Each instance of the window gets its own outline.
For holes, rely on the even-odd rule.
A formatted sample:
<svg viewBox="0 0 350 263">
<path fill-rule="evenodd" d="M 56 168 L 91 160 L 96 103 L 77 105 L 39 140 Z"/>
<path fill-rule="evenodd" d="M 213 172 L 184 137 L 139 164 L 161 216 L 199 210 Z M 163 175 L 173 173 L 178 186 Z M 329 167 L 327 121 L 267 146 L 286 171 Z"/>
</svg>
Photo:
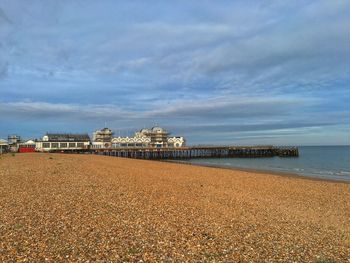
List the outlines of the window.
<svg viewBox="0 0 350 263">
<path fill-rule="evenodd" d="M 50 148 L 50 143 L 46 143 L 46 142 L 42 144 L 43 146 L 43 148 Z"/>
<path fill-rule="evenodd" d="M 69 143 L 69 147 L 71 148 L 75 148 L 76 147 L 76 143 Z"/>
<path fill-rule="evenodd" d="M 67 148 L 67 143 L 60 143 L 60 147 L 63 148 Z"/>
<path fill-rule="evenodd" d="M 59 148 L 59 143 L 51 143 L 51 148 Z"/>
<path fill-rule="evenodd" d="M 77 147 L 82 148 L 84 147 L 84 143 L 77 143 Z"/>
</svg>

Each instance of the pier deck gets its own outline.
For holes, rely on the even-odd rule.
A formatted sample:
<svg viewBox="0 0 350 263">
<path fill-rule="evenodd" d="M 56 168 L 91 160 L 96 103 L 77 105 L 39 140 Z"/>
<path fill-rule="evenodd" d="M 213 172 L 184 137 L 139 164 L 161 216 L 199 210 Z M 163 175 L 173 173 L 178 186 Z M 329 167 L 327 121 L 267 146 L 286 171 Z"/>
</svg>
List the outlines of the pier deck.
<svg viewBox="0 0 350 263">
<path fill-rule="evenodd" d="M 155 160 L 166 159 L 177 159 L 200 158 L 248 158 L 271 157 L 277 156 L 282 157 L 299 157 L 299 152 L 297 147 L 285 147 L 263 146 L 246 146 L 248 147 L 240 146 L 194 146 L 192 147 L 170 148 L 116 148 L 94 149 L 90 149 L 90 152 L 95 154 L 120 157 L 140 159 L 151 159 Z"/>
</svg>

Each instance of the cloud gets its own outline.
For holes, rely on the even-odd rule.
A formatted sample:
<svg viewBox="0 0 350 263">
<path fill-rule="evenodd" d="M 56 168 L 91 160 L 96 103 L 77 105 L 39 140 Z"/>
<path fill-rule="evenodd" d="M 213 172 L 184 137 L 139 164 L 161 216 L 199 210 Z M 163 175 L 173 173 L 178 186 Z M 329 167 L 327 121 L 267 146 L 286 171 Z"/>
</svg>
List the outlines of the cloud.
<svg viewBox="0 0 350 263">
<path fill-rule="evenodd" d="M 240 118 L 244 118 L 264 116 L 264 117 L 273 116 L 283 116 L 289 113 L 292 108 L 298 107 L 306 103 L 315 103 L 310 101 L 303 101 L 303 99 L 281 98 L 264 98 L 224 97 L 223 98 L 219 98 L 204 100 L 186 101 L 180 101 L 171 105 L 163 106 L 161 110 L 150 111 L 147 116 L 151 117 L 178 118 L 176 117 L 215 119 Z"/>
<path fill-rule="evenodd" d="M 279 2 L 275 1 L 202 1 L 200 6 L 196 0 L 169 4 L 163 1 L 156 1 L 151 4 L 140 1 L 125 2 L 121 1 L 49 1 L 35 0 L 30 3 L 13 0 L 4 0 L 0 6 L 0 122 L 9 124 L 10 118 L 27 122 L 35 131 L 38 119 L 45 119 L 48 126 L 57 124 L 56 119 L 69 130 L 73 121 L 82 125 L 83 121 L 92 129 L 96 123 L 107 120 L 117 129 L 134 128 L 156 122 L 162 123 L 174 130 L 204 140 L 217 140 L 218 135 L 240 137 L 232 131 L 244 134 L 239 138 L 248 138 L 247 132 L 260 132 L 255 136 L 270 137 L 262 132 L 287 129 L 296 134 L 302 130 L 304 135 L 311 132 L 307 128 L 316 126 L 335 134 L 329 127 L 343 124 L 347 120 L 350 76 L 350 6 L 349 1 L 337 0 Z"/>
<path fill-rule="evenodd" d="M 116 120 L 126 118 L 132 118 L 132 113 L 126 112 L 121 110 L 114 106 L 106 105 L 85 105 L 85 106 L 70 104 L 53 103 L 39 102 L 27 102 L 12 102 L 0 103 L 0 110 L 4 115 L 2 116 L 7 118 L 26 119 L 32 119 L 43 120 L 52 118 L 57 119 L 62 119 L 68 122 L 74 120 L 87 121 L 87 120 L 104 118 L 102 119 L 108 119 L 112 118 Z"/>
<path fill-rule="evenodd" d="M 203 121 L 214 119 L 217 120 L 241 119 L 246 118 L 246 120 L 263 117 L 276 117 L 287 116 L 293 108 L 306 103 L 312 104 L 316 102 L 306 101 L 296 99 L 244 98 L 224 98 L 196 101 L 180 101 L 167 105 L 162 104 L 154 105 L 151 110 L 146 110 L 140 111 L 129 109 L 121 108 L 115 105 L 98 105 L 94 104 L 86 105 L 26 101 L 10 102 L 0 102 L 0 111 L 9 118 L 25 118 L 40 119 L 53 118 L 66 120 L 70 120 L 74 119 L 78 120 L 97 119 L 103 118 L 116 120 L 137 119 L 146 119 L 150 120 L 165 119 L 171 120 L 180 118 L 189 120 L 196 119 Z"/>
</svg>

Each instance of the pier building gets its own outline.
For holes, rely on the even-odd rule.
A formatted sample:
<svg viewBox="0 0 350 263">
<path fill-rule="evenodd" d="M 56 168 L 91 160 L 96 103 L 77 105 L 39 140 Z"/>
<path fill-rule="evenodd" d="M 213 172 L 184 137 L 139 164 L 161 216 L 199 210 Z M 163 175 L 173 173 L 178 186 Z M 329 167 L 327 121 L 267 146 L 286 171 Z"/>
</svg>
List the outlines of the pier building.
<svg viewBox="0 0 350 263">
<path fill-rule="evenodd" d="M 88 134 L 54 134 L 48 133 L 40 140 L 36 141 L 36 150 L 44 152 L 57 151 L 69 151 L 88 150 L 90 146 L 90 138 Z"/>
<path fill-rule="evenodd" d="M 186 142 L 184 137 L 169 137 L 170 133 L 166 130 L 158 126 L 156 126 L 149 129 L 142 129 L 135 133 L 133 137 L 115 137 L 111 139 L 112 144 L 112 148 L 125 147 L 139 147 L 160 148 L 173 148 L 186 146 L 185 145 Z"/>
<path fill-rule="evenodd" d="M 91 145 L 92 148 L 97 148 L 95 149 L 104 148 L 109 148 L 111 147 L 113 134 L 114 134 L 112 130 L 108 128 L 104 128 L 100 130 L 95 130 L 97 131 L 93 132 L 93 139 Z"/>
<path fill-rule="evenodd" d="M 103 129 L 95 131 L 93 134 L 93 141 L 96 142 L 111 142 L 113 134 L 114 134 L 111 129 L 107 128 L 103 128 Z"/>
</svg>

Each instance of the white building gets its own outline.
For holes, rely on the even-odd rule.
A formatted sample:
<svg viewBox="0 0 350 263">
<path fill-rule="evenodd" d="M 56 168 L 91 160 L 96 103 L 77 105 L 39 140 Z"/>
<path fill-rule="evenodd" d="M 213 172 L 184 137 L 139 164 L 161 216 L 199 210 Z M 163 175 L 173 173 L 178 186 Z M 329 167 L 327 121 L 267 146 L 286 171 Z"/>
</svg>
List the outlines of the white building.
<svg viewBox="0 0 350 263">
<path fill-rule="evenodd" d="M 19 147 L 19 145 L 21 142 L 21 137 L 17 135 L 13 134 L 14 135 L 10 135 L 8 136 L 8 140 L 9 150 L 12 152 L 17 152 Z"/>
<path fill-rule="evenodd" d="M 91 148 L 96 149 L 106 148 L 110 148 L 112 144 L 111 142 L 112 140 L 113 134 L 114 134 L 111 129 L 107 128 L 104 128 L 100 130 L 95 130 L 97 131 L 93 132 L 93 140 L 91 144 Z"/>
<path fill-rule="evenodd" d="M 168 139 L 168 143 L 169 147 L 173 147 L 177 148 L 178 147 L 182 147 L 186 145 L 186 141 L 185 141 L 184 137 L 169 137 Z"/>
<path fill-rule="evenodd" d="M 138 132 L 137 131 L 133 137 L 116 137 L 112 139 L 112 148 L 125 147 L 148 147 L 163 148 L 172 147 L 170 148 L 177 147 L 181 147 L 185 146 L 185 141 L 184 137 L 169 137 L 169 132 L 160 127 L 156 126 L 150 129 L 143 129 Z"/>
<path fill-rule="evenodd" d="M 122 147 L 149 147 L 151 140 L 149 137 L 139 137 L 133 136 L 135 137 L 116 137 L 112 139 L 112 146 L 113 148 Z"/>
<path fill-rule="evenodd" d="M 113 135 L 113 133 L 111 129 L 107 128 L 103 128 L 103 129 L 95 131 L 93 134 L 93 142 L 111 142 Z"/>
<path fill-rule="evenodd" d="M 56 151 L 61 151 L 59 150 L 66 151 L 87 150 L 90 146 L 90 138 L 88 134 L 47 134 L 40 140 L 36 141 L 36 150 L 39 151 L 45 152 Z"/>
<path fill-rule="evenodd" d="M 9 147 L 9 145 L 7 141 L 3 139 L 0 139 L 0 154 L 2 154 L 8 151 Z"/>
</svg>

